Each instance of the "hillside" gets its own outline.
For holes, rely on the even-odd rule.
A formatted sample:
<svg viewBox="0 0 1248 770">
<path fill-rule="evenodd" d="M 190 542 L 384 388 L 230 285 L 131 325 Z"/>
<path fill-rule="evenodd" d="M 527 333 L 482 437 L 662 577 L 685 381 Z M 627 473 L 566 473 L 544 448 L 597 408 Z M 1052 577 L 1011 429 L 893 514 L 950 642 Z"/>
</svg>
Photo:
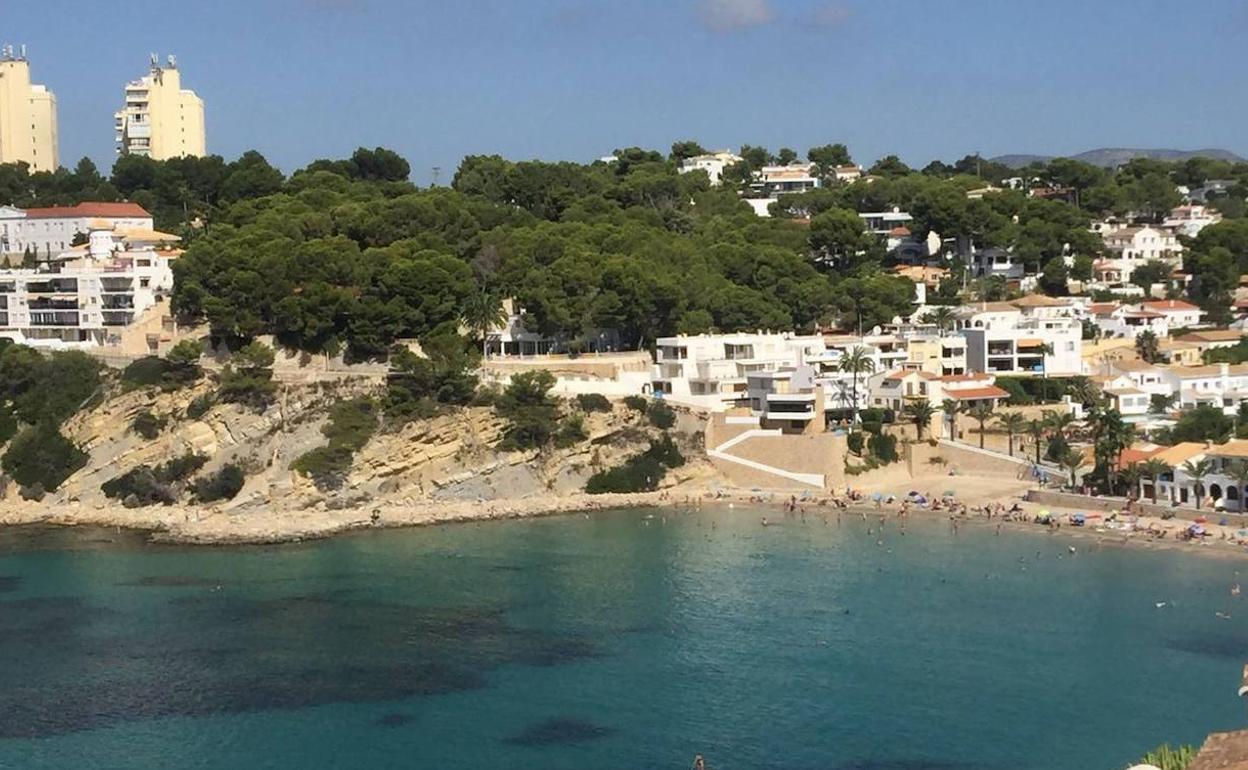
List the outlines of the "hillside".
<svg viewBox="0 0 1248 770">
<path fill-rule="evenodd" d="M 1166 161 L 1181 161 L 1196 157 L 1202 157 L 1233 162 L 1241 162 L 1245 159 L 1232 152 L 1222 149 L 1208 149 L 1186 150 L 1164 149 L 1100 148 L 1070 156 L 1072 159 L 1107 168 L 1113 168 L 1135 158 L 1148 158 Z M 1020 168 L 1035 162 L 1045 162 L 1057 156 L 1032 154 L 1004 154 L 989 160 L 1015 168 Z"/>
</svg>

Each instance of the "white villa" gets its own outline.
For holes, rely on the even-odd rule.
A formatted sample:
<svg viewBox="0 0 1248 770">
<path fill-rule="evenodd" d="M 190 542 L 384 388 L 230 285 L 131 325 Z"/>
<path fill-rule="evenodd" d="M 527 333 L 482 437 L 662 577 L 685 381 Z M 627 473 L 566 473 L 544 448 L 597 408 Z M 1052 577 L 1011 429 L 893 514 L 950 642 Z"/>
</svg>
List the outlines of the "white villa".
<svg viewBox="0 0 1248 770">
<path fill-rule="evenodd" d="M 1068 305 L 1058 300 L 1024 298 L 1014 303 L 994 302 L 961 308 L 958 328 L 967 341 L 966 361 L 969 371 L 1008 374 L 1028 373 L 1037 375 L 1078 374 L 1082 373 L 1082 325 L 1072 315 Z"/>
<path fill-rule="evenodd" d="M 679 173 L 687 173 L 698 170 L 705 171 L 710 179 L 711 186 L 717 186 L 721 184 L 723 171 L 729 166 L 742 161 L 741 157 L 727 150 L 720 150 L 685 159 L 679 169 Z"/>
<path fill-rule="evenodd" d="M 1134 269 L 1151 261 L 1162 261 L 1177 269 L 1181 267 L 1183 248 L 1173 233 L 1163 229 L 1146 226 L 1142 227 L 1126 227 L 1103 233 L 1106 250 L 1111 256 L 1093 263 L 1094 273 L 1099 280 L 1111 284 L 1129 282 Z"/>
</svg>

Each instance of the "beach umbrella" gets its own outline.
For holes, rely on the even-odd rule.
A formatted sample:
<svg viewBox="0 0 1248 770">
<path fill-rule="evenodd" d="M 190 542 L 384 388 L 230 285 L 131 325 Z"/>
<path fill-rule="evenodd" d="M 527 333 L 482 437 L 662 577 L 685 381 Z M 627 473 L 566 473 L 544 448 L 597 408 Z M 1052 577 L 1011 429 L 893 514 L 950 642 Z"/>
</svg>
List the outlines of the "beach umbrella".
<svg viewBox="0 0 1248 770">
<path fill-rule="evenodd" d="M 871 499 L 874 501 L 881 501 L 883 498 L 883 494 L 880 492 L 876 492 L 871 495 Z"/>
<path fill-rule="evenodd" d="M 1241 539 L 1248 538 L 1248 529 L 1238 529 L 1235 533 L 1236 537 Z"/>
<path fill-rule="evenodd" d="M 1194 535 L 1203 535 L 1207 532 L 1204 527 L 1198 524 L 1194 524 L 1189 527 L 1189 532 Z"/>
<path fill-rule="evenodd" d="M 956 497 L 956 492 L 953 490 L 946 490 L 943 494 L 944 497 Z"/>
<path fill-rule="evenodd" d="M 1194 519 L 1195 522 L 1201 524 L 1207 523 L 1208 519 L 1204 516 L 1199 516 Z"/>
<path fill-rule="evenodd" d="M 1072 522 L 1079 523 L 1086 523 L 1086 516 L 1082 513 L 1076 513 L 1071 516 Z"/>
</svg>

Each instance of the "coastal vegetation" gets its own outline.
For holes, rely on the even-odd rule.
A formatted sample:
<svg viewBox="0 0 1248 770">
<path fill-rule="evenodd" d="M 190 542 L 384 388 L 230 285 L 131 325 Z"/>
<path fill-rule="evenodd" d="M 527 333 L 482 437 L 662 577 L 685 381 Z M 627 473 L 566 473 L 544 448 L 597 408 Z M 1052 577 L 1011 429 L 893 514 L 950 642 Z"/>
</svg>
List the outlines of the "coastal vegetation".
<svg viewBox="0 0 1248 770">
<path fill-rule="evenodd" d="M 685 465 L 685 458 L 667 433 L 652 441 L 648 449 L 630 457 L 620 466 L 596 473 L 588 479 L 585 489 L 591 494 L 645 492 L 656 490 L 670 469 Z"/>
<path fill-rule="evenodd" d="M 377 429 L 379 418 L 377 403 L 372 399 L 365 396 L 335 403 L 329 410 L 329 419 L 321 431 L 328 443 L 300 456 L 291 464 L 291 468 L 311 478 L 319 489 L 336 489 L 340 487 L 350 469 L 355 453 L 366 445 Z"/>
</svg>

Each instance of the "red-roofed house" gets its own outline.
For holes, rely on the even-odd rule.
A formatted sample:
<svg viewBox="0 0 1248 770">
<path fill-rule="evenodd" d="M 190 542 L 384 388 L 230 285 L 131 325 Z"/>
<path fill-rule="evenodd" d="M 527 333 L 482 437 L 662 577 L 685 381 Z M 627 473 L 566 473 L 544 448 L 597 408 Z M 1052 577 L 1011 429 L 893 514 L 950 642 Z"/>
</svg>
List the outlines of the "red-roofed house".
<svg viewBox="0 0 1248 770">
<path fill-rule="evenodd" d="M 1161 314 L 1167 318 L 1168 325 L 1171 329 L 1198 325 L 1201 321 L 1202 312 L 1200 308 L 1190 303 L 1180 300 L 1170 299 L 1168 300 L 1145 301 L 1141 304 L 1143 310 Z"/>
<path fill-rule="evenodd" d="M 0 207 L 0 255 L 23 254 L 31 248 L 39 259 L 47 260 L 69 250 L 76 235 L 89 233 L 92 223 L 106 222 L 118 231 L 150 231 L 154 229 L 153 216 L 137 204 L 128 202 L 84 202 L 74 206 L 22 209 L 10 206 Z"/>
</svg>

